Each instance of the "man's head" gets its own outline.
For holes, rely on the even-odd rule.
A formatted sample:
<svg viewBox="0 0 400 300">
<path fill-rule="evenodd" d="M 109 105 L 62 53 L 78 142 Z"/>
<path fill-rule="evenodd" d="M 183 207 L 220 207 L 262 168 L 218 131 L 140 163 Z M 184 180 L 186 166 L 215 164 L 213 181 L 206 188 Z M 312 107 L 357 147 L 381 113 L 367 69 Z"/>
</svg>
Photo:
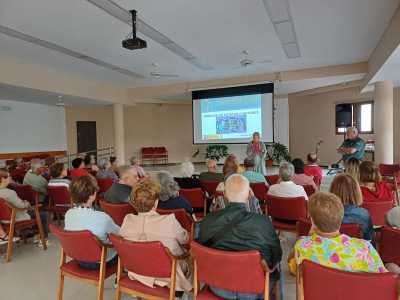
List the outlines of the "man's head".
<svg viewBox="0 0 400 300">
<path fill-rule="evenodd" d="M 62 163 L 58 162 L 60 163 L 55 163 L 51 165 L 50 170 L 50 174 L 52 178 L 63 178 L 67 176 L 67 170 L 65 167 L 64 163 Z"/>
<path fill-rule="evenodd" d="M 74 159 L 73 158 L 71 165 L 72 163 L 72 167 L 75 169 L 82 168 L 84 168 L 84 162 L 82 158 L 78 157 Z"/>
<path fill-rule="evenodd" d="M 342 221 L 344 214 L 344 208 L 342 203 L 339 197 L 332 193 L 318 192 L 312 195 L 309 200 L 308 204 L 308 208 L 311 219 L 313 224 L 317 230 L 323 233 L 333 233 L 339 231 Z"/>
<path fill-rule="evenodd" d="M 136 183 L 137 183 L 139 179 L 138 174 L 136 169 L 131 166 L 121 166 L 119 169 L 120 178 L 119 183 L 131 186 L 133 188 Z"/>
<path fill-rule="evenodd" d="M 304 174 L 304 169 L 305 165 L 303 160 L 299 158 L 296 158 L 292 160 L 292 163 L 294 167 L 295 174 Z"/>
<path fill-rule="evenodd" d="M 310 164 L 314 164 L 318 162 L 318 158 L 316 153 L 309 153 L 307 156 L 307 162 Z"/>
<path fill-rule="evenodd" d="M 254 159 L 250 158 L 245 158 L 244 162 L 244 166 L 246 170 L 254 170 L 254 168 L 255 164 Z"/>
<path fill-rule="evenodd" d="M 356 139 L 358 136 L 358 129 L 355 127 L 349 127 L 348 129 L 347 127 L 346 134 L 347 138 L 351 140 Z"/>
<path fill-rule="evenodd" d="M 293 177 L 294 173 L 294 165 L 289 162 L 282 162 L 279 168 L 279 175 L 282 181 L 291 181 Z"/>
<path fill-rule="evenodd" d="M 230 202 L 247 203 L 248 201 L 249 196 L 250 192 L 250 185 L 248 180 L 243 176 L 239 174 L 233 174 L 226 179 L 224 186 L 224 194 L 225 196 L 228 200 Z"/>
<path fill-rule="evenodd" d="M 35 159 L 31 161 L 31 168 L 32 172 L 36 174 L 40 174 L 41 172 L 41 168 L 42 170 L 43 165 L 42 161 L 39 159 Z"/>
<path fill-rule="evenodd" d="M 213 159 L 211 159 L 207 161 L 207 166 L 208 172 L 215 173 L 216 173 L 217 165 L 217 161 Z"/>
</svg>

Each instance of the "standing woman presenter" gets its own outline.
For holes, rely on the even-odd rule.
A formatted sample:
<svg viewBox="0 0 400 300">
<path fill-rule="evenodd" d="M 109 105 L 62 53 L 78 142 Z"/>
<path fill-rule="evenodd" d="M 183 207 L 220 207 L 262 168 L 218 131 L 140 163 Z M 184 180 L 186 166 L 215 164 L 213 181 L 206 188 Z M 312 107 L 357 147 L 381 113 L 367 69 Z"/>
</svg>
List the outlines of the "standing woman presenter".
<svg viewBox="0 0 400 300">
<path fill-rule="evenodd" d="M 265 161 L 266 151 L 266 147 L 264 143 L 260 140 L 260 133 L 258 132 L 254 132 L 252 141 L 248 143 L 246 153 L 248 158 L 250 158 L 254 160 L 255 165 L 255 169 L 254 171 L 258 172 L 264 175 L 265 177 L 266 173 Z"/>
</svg>

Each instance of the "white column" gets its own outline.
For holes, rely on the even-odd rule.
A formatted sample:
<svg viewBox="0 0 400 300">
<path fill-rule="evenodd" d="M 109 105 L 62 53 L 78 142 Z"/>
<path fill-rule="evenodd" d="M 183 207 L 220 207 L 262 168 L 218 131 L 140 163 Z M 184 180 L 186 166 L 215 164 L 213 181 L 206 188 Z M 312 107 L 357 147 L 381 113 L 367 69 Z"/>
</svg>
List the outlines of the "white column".
<svg viewBox="0 0 400 300">
<path fill-rule="evenodd" d="M 113 105 L 114 132 L 114 143 L 115 155 L 117 158 L 120 165 L 125 164 L 125 142 L 124 119 L 124 113 L 123 108 L 124 108 L 123 104 L 122 104 L 117 103 Z"/>
<path fill-rule="evenodd" d="M 374 105 L 375 117 L 374 121 L 375 133 L 375 161 L 377 164 L 382 163 L 392 164 L 394 156 L 394 135 L 393 106 L 393 81 L 382 81 L 375 83 L 375 100 Z"/>
</svg>

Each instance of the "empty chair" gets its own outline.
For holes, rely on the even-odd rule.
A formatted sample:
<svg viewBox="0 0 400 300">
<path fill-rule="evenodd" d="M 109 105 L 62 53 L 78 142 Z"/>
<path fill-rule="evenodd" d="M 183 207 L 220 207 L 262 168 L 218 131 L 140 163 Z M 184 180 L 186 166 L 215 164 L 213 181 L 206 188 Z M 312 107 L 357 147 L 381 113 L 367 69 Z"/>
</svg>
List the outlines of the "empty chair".
<svg viewBox="0 0 400 300">
<path fill-rule="evenodd" d="M 60 219 L 60 215 L 65 215 L 65 214 L 72 206 L 72 204 L 69 191 L 67 187 L 63 186 L 48 186 L 48 191 L 49 201 L 48 210 L 57 216 L 58 220 Z"/>
<path fill-rule="evenodd" d="M 99 189 L 98 193 L 102 195 L 111 187 L 113 183 L 113 179 L 109 178 L 101 178 L 103 179 L 97 178 L 97 181 Z"/>
<path fill-rule="evenodd" d="M 400 229 L 397 229 L 384 226 L 381 231 L 381 239 L 379 245 L 379 253 L 383 262 L 388 263 L 394 263 L 400 266 L 400 251 L 399 253 L 400 245 Z"/>
<path fill-rule="evenodd" d="M 107 248 L 110 248 L 110 245 L 105 245 L 94 235 L 89 230 L 79 231 L 64 231 L 55 226 L 50 223 L 50 231 L 59 239 L 61 246 L 61 258 L 59 268 L 59 283 L 57 299 L 62 300 L 63 296 L 64 280 L 65 276 L 97 286 L 98 290 L 98 300 L 102 300 L 104 291 L 104 280 L 117 272 L 117 264 L 107 267 L 106 261 L 107 255 Z M 81 268 L 78 263 L 78 261 L 90 262 L 94 263 L 99 262 L 101 267 L 97 270 L 92 270 Z M 67 257 L 72 259 L 67 262 Z"/>
<path fill-rule="evenodd" d="M 180 224 L 190 235 L 191 237 L 193 222 L 194 222 L 191 216 L 187 213 L 185 209 L 181 208 L 182 209 L 175 209 L 171 210 L 163 209 L 157 209 L 157 211 L 160 215 L 173 214 L 174 214 L 177 220 Z"/>
<path fill-rule="evenodd" d="M 348 235 L 348 236 L 362 239 L 363 235 L 362 230 L 359 224 L 342 224 L 340 228 L 340 233 Z M 303 236 L 308 236 L 312 225 L 310 220 L 299 220 L 297 223 L 297 235 L 298 237 Z"/>
<path fill-rule="evenodd" d="M 299 272 L 299 276 L 297 282 L 298 288 L 297 288 L 299 299 L 304 300 L 369 300 L 385 299 L 386 300 L 398 300 L 399 295 L 397 290 L 398 280 L 398 275 L 391 273 L 359 273 L 342 271 L 326 267 L 306 260 L 300 265 Z"/>
<path fill-rule="evenodd" d="M 264 184 L 266 183 L 250 183 L 250 187 L 252 190 L 256 198 L 261 202 L 266 202 L 267 197 L 268 187 Z"/>
<path fill-rule="evenodd" d="M 388 182 L 391 186 L 395 193 L 395 197 L 396 199 L 397 205 L 400 205 L 400 199 L 399 201 L 398 191 L 399 187 L 398 186 L 400 182 L 400 164 L 380 164 L 379 167 L 379 171 L 382 176 L 386 182 Z"/>
<path fill-rule="evenodd" d="M 303 185 L 303 187 L 308 197 L 309 197 L 316 192 L 315 188 L 311 185 Z"/>
<path fill-rule="evenodd" d="M 385 221 L 385 217 L 387 212 L 392 208 L 393 208 L 393 202 L 391 201 L 387 201 L 383 202 L 364 202 L 362 205 L 363 208 L 367 209 L 369 213 L 372 220 L 373 225 L 376 226 L 384 226 L 386 222 Z"/>
<path fill-rule="evenodd" d="M 167 248 L 164 247 L 161 242 L 132 242 L 124 239 L 114 234 L 110 234 L 110 239 L 114 246 L 119 256 L 117 279 L 118 283 L 116 291 L 116 299 L 121 300 L 121 293 L 125 293 L 134 296 L 147 299 L 164 299 L 175 300 L 176 271 L 177 259 L 186 259 L 188 256 L 176 257 L 172 256 Z M 123 270 L 144 276 L 156 278 L 168 278 L 170 281 L 170 287 L 163 287 L 157 286 L 151 288 L 136 280 L 131 280 Z"/>
<path fill-rule="evenodd" d="M 278 174 L 274 175 L 269 175 L 265 176 L 265 177 L 267 181 L 270 185 L 277 184 L 280 178 Z"/>
<path fill-rule="evenodd" d="M 100 200 L 100 206 L 103 210 L 103 211 L 109 215 L 118 226 L 121 226 L 126 215 L 131 213 L 136 214 L 136 212 L 132 205 L 128 203 L 120 204 L 115 204 L 109 203 L 103 200 Z"/>
<path fill-rule="evenodd" d="M 220 182 L 218 181 L 209 181 L 201 180 L 200 183 L 202 189 L 207 195 L 207 197 L 212 198 L 214 195 L 216 191 L 216 189 Z"/>
<path fill-rule="evenodd" d="M 267 210 L 266 214 L 270 215 L 275 229 L 285 231 L 296 232 L 296 222 L 303 219 L 307 219 L 307 207 L 306 200 L 302 197 L 296 197 L 292 198 L 286 197 L 280 197 L 269 195 L 267 197 Z"/>
<path fill-rule="evenodd" d="M 205 247 L 193 241 L 191 243 L 191 252 L 194 259 L 194 295 L 195 299 L 221 299 L 210 291 L 209 286 L 221 289 L 243 293 L 263 294 L 265 300 L 269 300 L 269 279 L 270 271 L 266 263 L 262 259 L 260 253 L 256 250 L 236 252 L 218 250 Z M 207 285 L 200 290 L 199 282 Z"/>
<path fill-rule="evenodd" d="M 201 188 L 195 188 L 191 189 L 180 189 L 179 192 L 180 196 L 184 197 L 185 199 L 189 201 L 189 202 L 193 208 L 196 216 L 202 218 L 206 215 L 207 211 L 207 201 L 205 196 Z"/>
</svg>

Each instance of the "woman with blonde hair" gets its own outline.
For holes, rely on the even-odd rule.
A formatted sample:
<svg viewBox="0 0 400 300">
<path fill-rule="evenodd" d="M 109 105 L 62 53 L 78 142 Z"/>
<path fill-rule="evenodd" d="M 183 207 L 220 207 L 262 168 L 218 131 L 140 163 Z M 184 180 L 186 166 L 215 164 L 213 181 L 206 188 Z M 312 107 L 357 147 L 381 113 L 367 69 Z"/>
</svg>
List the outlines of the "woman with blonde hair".
<svg viewBox="0 0 400 300">
<path fill-rule="evenodd" d="M 345 162 L 345 173 L 351 175 L 358 183 L 360 179 L 360 162 L 358 159 L 354 158 L 351 158 Z"/>
<path fill-rule="evenodd" d="M 189 239 L 187 231 L 182 227 L 173 214 L 165 215 L 161 215 L 156 212 L 161 190 L 160 185 L 150 180 L 144 180 L 136 185 L 132 192 L 131 199 L 131 204 L 139 214 L 129 214 L 125 217 L 119 234 L 124 238 L 131 241 L 140 242 L 160 241 L 166 247 L 170 250 L 173 255 L 178 256 L 183 255 L 185 252 L 183 245 L 187 244 Z M 177 273 L 176 290 L 189 292 L 193 287 L 189 279 L 190 275 L 190 271 L 189 266 L 186 260 L 179 260 L 177 266 Z M 128 277 L 133 280 L 137 280 L 150 287 L 159 286 L 166 286 L 170 284 L 169 278 L 154 278 L 130 272 Z"/>
</svg>

